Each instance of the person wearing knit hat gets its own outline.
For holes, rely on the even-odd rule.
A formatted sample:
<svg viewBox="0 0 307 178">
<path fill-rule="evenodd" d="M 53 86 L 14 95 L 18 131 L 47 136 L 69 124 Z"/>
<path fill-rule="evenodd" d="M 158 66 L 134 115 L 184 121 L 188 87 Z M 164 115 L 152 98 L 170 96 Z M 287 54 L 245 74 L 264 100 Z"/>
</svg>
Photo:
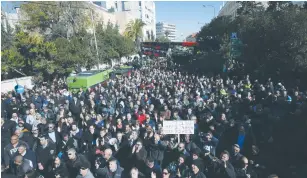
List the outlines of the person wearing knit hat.
<svg viewBox="0 0 307 178">
<path fill-rule="evenodd" d="M 192 174 L 191 178 L 206 178 L 206 176 L 202 173 L 201 168 L 202 164 L 201 162 L 197 160 L 193 160 L 192 165 Z"/>
<path fill-rule="evenodd" d="M 201 152 L 202 151 L 198 148 L 196 148 L 192 150 L 192 160 L 195 161 L 199 162 L 200 164 L 198 168 L 199 168 L 201 172 L 204 170 L 204 165 L 202 164 L 203 162 L 203 160 L 199 157 Z"/>
</svg>

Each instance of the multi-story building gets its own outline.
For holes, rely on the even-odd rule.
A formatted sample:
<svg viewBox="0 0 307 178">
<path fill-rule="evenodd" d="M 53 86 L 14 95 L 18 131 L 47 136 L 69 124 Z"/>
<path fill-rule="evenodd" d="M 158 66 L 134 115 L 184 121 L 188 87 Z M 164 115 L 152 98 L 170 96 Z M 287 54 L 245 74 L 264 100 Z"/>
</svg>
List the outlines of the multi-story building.
<svg viewBox="0 0 307 178">
<path fill-rule="evenodd" d="M 12 12 L 6 12 L 2 10 L 1 13 L 1 23 L 3 26 L 6 31 L 9 25 L 13 30 L 14 30 L 17 24 L 18 26 L 20 22 L 20 17 L 19 8 L 13 8 L 16 9 Z"/>
<path fill-rule="evenodd" d="M 143 28 L 143 40 L 147 40 L 149 39 L 154 40 L 156 37 L 156 26 L 155 9 L 155 5 L 154 1 L 96 1 L 95 4 L 103 7 L 109 11 L 109 12 L 113 12 L 114 11 L 116 16 L 118 17 L 117 20 L 119 22 L 119 26 L 124 26 L 128 24 L 130 20 L 140 19 L 146 24 Z"/>
<path fill-rule="evenodd" d="M 235 1 L 226 1 L 228 2 L 223 2 L 223 4 L 224 5 L 220 6 L 220 10 L 218 16 L 231 16 L 232 20 L 233 18 L 234 20 L 237 15 L 237 11 L 241 6 L 239 2 Z M 260 2 L 266 9 L 268 6 L 268 1 L 256 1 L 254 2 Z"/>
<path fill-rule="evenodd" d="M 168 23 L 162 22 L 158 22 L 156 25 L 156 32 L 157 38 L 163 37 L 167 37 L 168 39 L 172 41 L 176 41 L 176 26 L 177 25 Z"/>
</svg>

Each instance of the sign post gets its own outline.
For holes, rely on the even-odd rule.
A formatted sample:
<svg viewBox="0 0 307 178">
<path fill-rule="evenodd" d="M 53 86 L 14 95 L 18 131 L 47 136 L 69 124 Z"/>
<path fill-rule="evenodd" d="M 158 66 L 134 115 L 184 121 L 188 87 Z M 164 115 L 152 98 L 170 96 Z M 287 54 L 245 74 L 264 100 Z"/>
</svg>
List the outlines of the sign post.
<svg viewBox="0 0 307 178">
<path fill-rule="evenodd" d="M 194 121 L 188 120 L 179 120 L 165 121 L 164 119 L 163 124 L 163 134 L 174 134 L 178 135 L 178 144 L 180 141 L 180 135 L 183 134 L 194 134 Z"/>
</svg>

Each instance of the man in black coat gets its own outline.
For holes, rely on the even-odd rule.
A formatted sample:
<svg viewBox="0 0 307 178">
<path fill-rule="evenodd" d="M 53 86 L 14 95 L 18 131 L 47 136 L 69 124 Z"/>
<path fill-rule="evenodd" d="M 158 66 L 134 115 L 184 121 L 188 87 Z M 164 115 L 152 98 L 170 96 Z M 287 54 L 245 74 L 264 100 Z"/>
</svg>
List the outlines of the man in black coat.
<svg viewBox="0 0 307 178">
<path fill-rule="evenodd" d="M 1 151 L 3 156 L 4 146 L 5 146 L 9 144 L 10 143 L 10 139 L 13 132 L 15 131 L 17 124 L 15 121 L 10 120 L 6 120 L 3 118 L 1 118 L 1 145 L 2 143 Z"/>
<path fill-rule="evenodd" d="M 49 139 L 53 141 L 53 142 L 56 146 L 57 148 L 58 146 L 58 145 L 61 141 L 61 137 L 59 132 L 55 130 L 55 125 L 53 123 L 49 123 L 48 126 L 48 133 Z"/>
<path fill-rule="evenodd" d="M 124 160 L 128 160 L 126 158 L 128 157 L 129 153 L 129 148 L 128 144 L 129 144 L 127 139 L 124 136 L 123 138 L 123 134 L 124 133 L 118 132 L 116 136 L 117 137 L 116 139 L 116 143 L 112 146 L 114 146 L 115 150 L 116 151 L 114 155 L 119 161 L 121 164 Z M 121 165 L 123 165 L 122 163 Z"/>
<path fill-rule="evenodd" d="M 234 168 L 229 161 L 229 155 L 228 151 L 224 151 L 221 153 L 220 160 L 213 160 L 215 175 L 215 177 L 222 178 L 236 178 L 236 176 Z"/>
<path fill-rule="evenodd" d="M 38 169 L 42 175 L 46 178 L 48 178 L 51 176 L 50 173 L 52 169 L 53 156 L 55 156 L 56 152 L 56 148 L 55 144 L 52 143 L 52 141 L 48 140 L 48 136 L 46 135 L 41 135 L 43 136 L 39 136 L 40 142 L 40 146 L 37 147 L 36 152 L 37 157 Z"/>
<path fill-rule="evenodd" d="M 69 109 L 73 115 L 73 116 L 79 120 L 82 109 L 80 101 L 78 100 L 76 96 L 74 96 L 73 99 L 69 104 Z"/>
<path fill-rule="evenodd" d="M 246 157 L 242 157 L 240 161 L 241 164 L 240 164 L 238 168 L 235 169 L 237 178 L 256 178 L 258 177 L 256 173 L 252 168 L 253 167 L 247 166 L 249 165 L 248 160 Z"/>
<path fill-rule="evenodd" d="M 199 160 L 194 160 L 192 163 L 192 174 L 191 178 L 206 178 L 206 177 L 200 169 L 202 168 L 199 168 L 203 165 L 202 164 Z"/>
<path fill-rule="evenodd" d="M 147 153 L 146 149 L 144 148 L 142 143 L 141 140 L 138 140 L 135 145 L 134 145 L 131 153 L 130 154 L 130 158 L 129 160 L 130 164 L 129 168 L 132 168 L 134 166 L 140 170 L 144 170 L 146 161 Z M 134 164 L 131 164 L 132 163 Z"/>
<path fill-rule="evenodd" d="M 232 147 L 232 151 L 230 156 L 230 160 L 231 164 L 235 167 L 239 167 L 238 166 L 241 162 L 241 160 L 243 156 L 240 152 L 240 146 L 238 144 L 234 144 Z"/>
<path fill-rule="evenodd" d="M 117 160 L 115 159 L 111 159 L 109 160 L 109 164 L 108 166 L 104 168 L 99 170 L 100 171 L 96 173 L 100 176 L 98 177 L 105 178 L 120 178 L 125 177 L 124 174 L 124 169 L 120 167 L 117 163 Z"/>
<path fill-rule="evenodd" d="M 162 161 L 164 158 L 164 152 L 166 147 L 163 145 L 162 144 L 160 140 L 160 136 L 157 134 L 156 133 L 153 137 L 148 140 L 147 145 L 149 149 L 148 148 L 149 155 L 147 155 L 155 160 L 153 161 L 157 161 L 161 166 Z"/>
<path fill-rule="evenodd" d="M 72 148 L 67 151 L 68 155 L 67 167 L 70 173 L 70 178 L 76 178 L 80 171 L 80 168 L 85 164 L 89 165 L 89 169 L 90 167 L 90 163 L 87 158 L 83 155 L 79 154 L 77 154 L 75 149 L 73 148 Z"/>
<path fill-rule="evenodd" d="M 14 96 L 13 98 L 12 96 L 12 101 L 8 104 L 7 109 L 7 113 L 9 117 L 13 115 L 15 112 L 16 114 L 19 113 L 19 104 Z"/>
<path fill-rule="evenodd" d="M 60 152 L 62 152 L 64 155 L 70 148 L 74 148 L 77 149 L 74 144 L 75 144 L 74 141 L 73 137 L 69 137 L 71 136 L 67 133 L 62 133 L 62 139 L 59 141 L 57 147 L 58 145 L 57 149 L 58 147 L 57 151 Z"/>
</svg>

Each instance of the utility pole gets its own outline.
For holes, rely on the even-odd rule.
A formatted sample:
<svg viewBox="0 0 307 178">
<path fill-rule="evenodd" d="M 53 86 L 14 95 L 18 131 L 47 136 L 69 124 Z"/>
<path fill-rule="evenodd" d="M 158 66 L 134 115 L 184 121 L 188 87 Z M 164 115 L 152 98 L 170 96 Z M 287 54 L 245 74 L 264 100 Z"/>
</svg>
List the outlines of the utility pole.
<svg viewBox="0 0 307 178">
<path fill-rule="evenodd" d="M 97 59 L 97 68 L 99 71 L 99 61 L 100 63 L 99 58 L 99 54 L 98 49 L 96 36 L 95 31 L 95 27 L 93 15 L 93 11 L 94 10 L 90 9 L 91 14 L 91 18 L 93 27 L 93 31 L 95 44 Z"/>
</svg>

